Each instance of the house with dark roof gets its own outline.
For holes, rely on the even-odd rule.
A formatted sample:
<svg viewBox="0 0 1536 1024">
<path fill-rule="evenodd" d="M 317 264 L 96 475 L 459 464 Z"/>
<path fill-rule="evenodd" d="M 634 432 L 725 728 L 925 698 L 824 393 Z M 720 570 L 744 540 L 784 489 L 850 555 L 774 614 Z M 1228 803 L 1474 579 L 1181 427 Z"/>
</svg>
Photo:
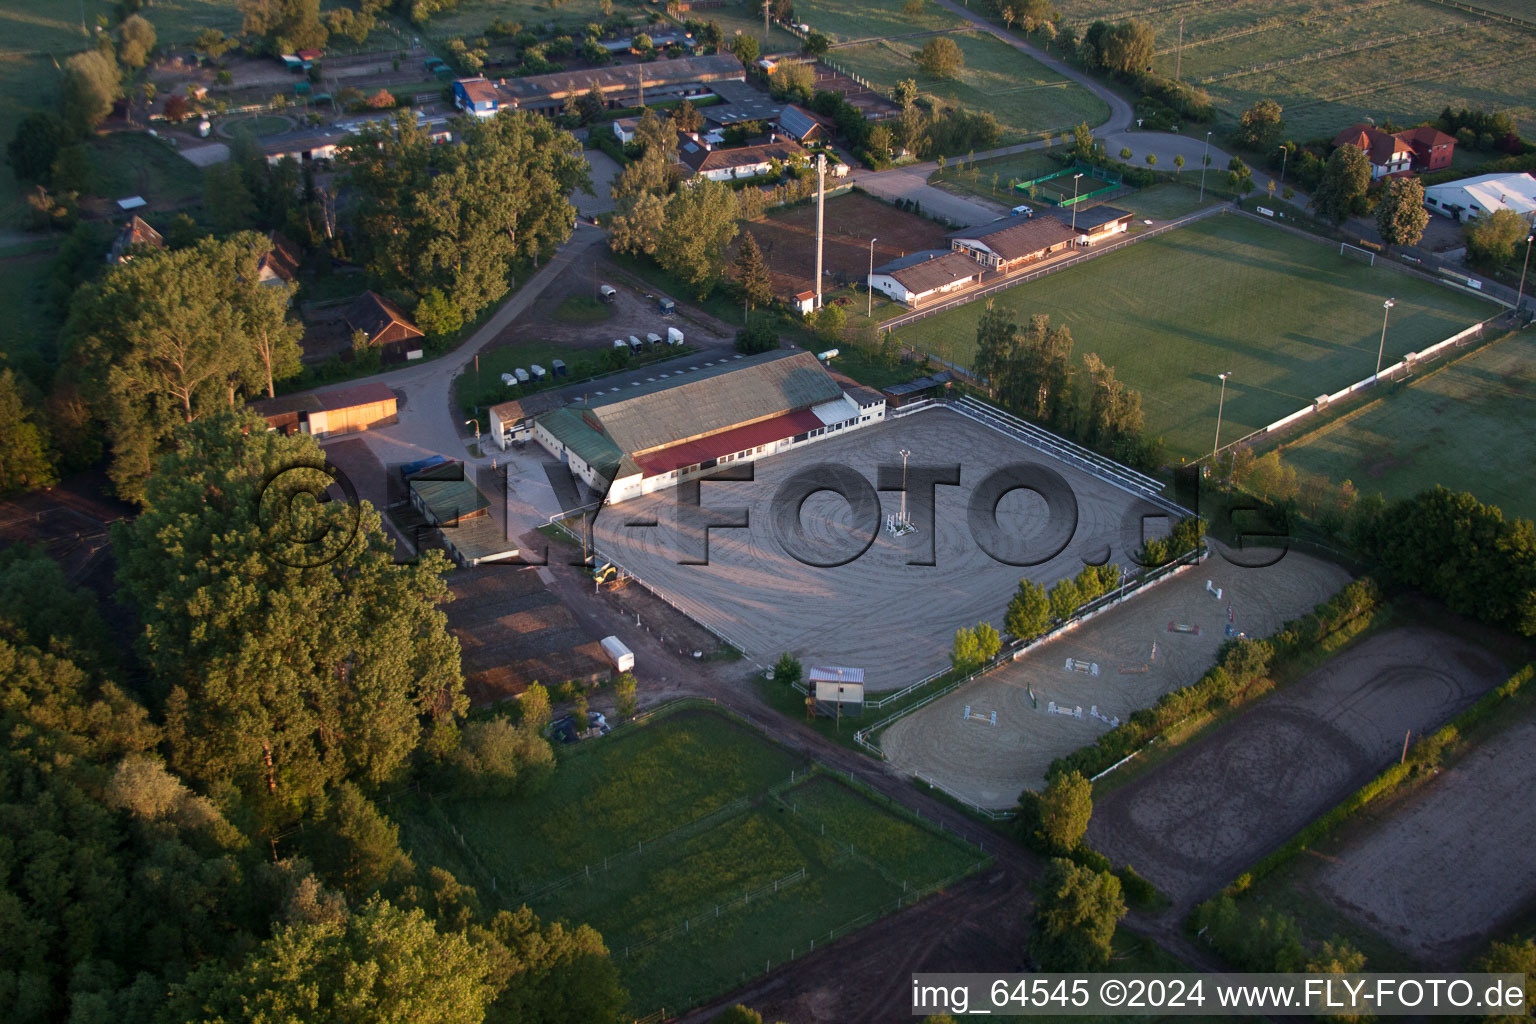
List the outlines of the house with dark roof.
<svg viewBox="0 0 1536 1024">
<path fill-rule="evenodd" d="M 354 134 L 346 129 L 334 127 L 300 130 L 261 137 L 259 143 L 269 164 L 276 164 L 285 158 L 292 158 L 301 163 L 335 159 L 339 149 L 346 148 Z"/>
<path fill-rule="evenodd" d="M 507 532 L 492 514 L 490 501 L 468 474 L 474 470 L 461 462 L 446 459 L 406 476 L 410 503 L 430 525 L 436 528 L 447 551 L 459 565 L 466 567 L 515 558 L 519 552 L 517 547 L 507 536 Z"/>
<path fill-rule="evenodd" d="M 787 137 L 802 145 L 831 138 L 832 132 L 824 119 L 792 104 L 784 107 L 778 117 L 778 128 Z"/>
<path fill-rule="evenodd" d="M 106 257 L 107 263 L 115 265 L 132 259 L 132 250 L 137 247 L 160 249 L 164 247 L 163 237 L 137 215 L 132 215 L 114 241 Z"/>
<path fill-rule="evenodd" d="M 349 331 L 362 331 L 367 337 L 367 343 L 372 347 L 389 348 L 402 352 L 424 336 L 424 332 L 392 301 L 370 290 L 359 296 L 343 314 Z"/>
<path fill-rule="evenodd" d="M 909 306 L 916 306 L 937 297 L 969 287 L 980 282 L 984 269 L 971 255 L 953 250 L 925 250 L 913 253 L 875 268 L 868 278 L 869 287 Z"/>
<path fill-rule="evenodd" d="M 609 108 L 707 95 L 712 83 L 745 80 L 745 68 L 729 53 L 709 56 L 694 56 L 634 64 L 620 64 L 493 81 L 482 76 L 456 80 L 453 87 L 456 104 L 479 117 L 490 117 L 502 109 L 524 110 L 554 115 L 560 111 L 568 97 L 581 97 L 595 88 Z"/>
<path fill-rule="evenodd" d="M 555 457 L 569 464 L 573 473 L 612 504 L 679 483 L 733 462 L 754 460 L 884 419 L 884 405 L 853 399 L 812 353 L 781 351 L 736 358 L 671 379 L 618 389 L 613 395 L 598 395 L 536 417 L 532 436 Z"/>
<path fill-rule="evenodd" d="M 1074 213 L 1072 209 L 1054 208 L 1049 213 L 1075 230 L 1077 244 L 1087 246 L 1127 232 L 1134 216 L 1131 212 L 1108 205 L 1100 205 L 1079 210 Z"/>
<path fill-rule="evenodd" d="M 680 162 L 697 176 L 717 181 L 751 177 L 768 173 L 776 161 L 782 164 L 799 159 L 809 160 L 810 154 L 796 142 L 786 139 L 768 143 L 731 149 L 718 149 L 705 142 L 682 136 L 679 147 Z"/>
<path fill-rule="evenodd" d="M 1070 246 L 1078 234 L 1067 224 L 1054 217 L 1010 217 L 979 226 L 962 229 L 948 234 L 953 249 L 966 254 L 984 266 L 1006 272 L 1028 263 L 1044 258 Z"/>
</svg>

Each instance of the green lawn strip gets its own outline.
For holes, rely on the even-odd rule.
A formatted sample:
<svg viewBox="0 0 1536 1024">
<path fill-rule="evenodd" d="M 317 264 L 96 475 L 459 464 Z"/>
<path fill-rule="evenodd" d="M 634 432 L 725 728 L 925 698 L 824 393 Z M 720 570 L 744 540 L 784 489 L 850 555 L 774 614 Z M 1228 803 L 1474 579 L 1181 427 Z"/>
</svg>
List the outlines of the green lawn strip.
<svg viewBox="0 0 1536 1024">
<path fill-rule="evenodd" d="M 836 49 L 829 58 L 833 64 L 859 75 L 883 89 L 889 89 L 902 79 L 916 77 L 920 92 L 968 109 L 993 113 L 1003 130 L 1000 144 L 1025 141 L 1048 131 L 1058 132 L 1084 121 L 1097 125 L 1108 117 L 1108 106 L 1088 90 L 1059 75 L 990 34 L 964 32 L 950 34 L 964 54 L 965 65 L 954 79 L 936 80 L 918 72 L 912 60 L 922 41 L 884 41 Z"/>
<path fill-rule="evenodd" d="M 478 375 L 472 362 L 455 383 L 456 397 L 466 416 L 481 414 L 493 404 L 548 389 L 563 387 L 601 375 L 624 372 L 697 352 L 693 346 L 654 346 L 643 349 L 639 355 L 631 354 L 621 370 L 612 370 L 604 358 L 608 350 L 604 348 L 573 349 L 563 342 L 531 341 L 489 348 L 480 352 Z M 512 373 L 517 368 L 528 370 L 537 363 L 548 372 L 542 383 L 533 380 L 513 387 L 502 382 L 501 373 Z M 553 375 L 552 362 L 557 359 L 567 363 L 567 376 L 558 378 Z M 481 423 L 488 430 L 488 423 Z"/>
<path fill-rule="evenodd" d="M 1218 373 L 1231 371 L 1223 412 L 1223 438 L 1233 441 L 1373 372 L 1382 328 L 1382 299 L 1397 298 L 1386 339 L 1385 364 L 1439 341 L 1492 314 L 1496 307 L 1445 287 L 1338 256 L 1338 249 L 1238 216 L 1219 215 L 997 294 L 996 301 L 1024 321 L 1041 312 L 1073 329 L 1076 356 L 1096 351 L 1130 387 L 1141 391 L 1148 432 L 1164 438 L 1172 454 L 1190 457 L 1210 450 L 1219 393 Z M 906 344 L 965 366 L 974 359 L 976 325 L 985 304 L 971 303 L 903 328 L 901 335 Z"/>
<path fill-rule="evenodd" d="M 1536 480 L 1528 470 L 1536 458 L 1536 433 L 1508 429 L 1527 418 L 1536 389 L 1536 337 L 1529 333 L 1504 337 L 1391 390 L 1374 401 L 1284 446 L 1284 461 L 1301 471 L 1318 474 L 1338 483 L 1348 478 L 1363 493 L 1378 492 L 1390 500 L 1407 497 L 1435 484 L 1476 493 L 1481 501 L 1500 506 L 1508 517 L 1536 517 Z"/>
<path fill-rule="evenodd" d="M 165 142 L 138 133 L 116 133 L 94 140 L 89 144 L 91 193 L 109 199 L 117 199 L 139 194 L 151 202 L 188 203 L 201 200 L 202 170 L 181 157 Z"/>
<path fill-rule="evenodd" d="M 62 322 L 52 294 L 51 281 L 58 239 L 51 239 L 49 248 L 16 247 L 24 251 L 0 259 L 0 304 L 6 311 L 8 328 L 0 355 L 0 370 L 8 366 L 33 375 L 43 374 L 56 358 L 55 339 Z"/>
<path fill-rule="evenodd" d="M 924 374 L 919 364 L 898 362 L 891 366 L 881 359 L 874 358 L 854 344 L 846 343 L 839 346 L 839 355 L 830 361 L 828 366 L 867 386 L 878 389 L 909 381 Z"/>
<path fill-rule="evenodd" d="M 551 319 L 562 323 L 587 324 L 603 322 L 611 318 L 613 314 L 613 306 L 587 296 L 572 295 L 563 300 L 550 315 Z"/>
</svg>

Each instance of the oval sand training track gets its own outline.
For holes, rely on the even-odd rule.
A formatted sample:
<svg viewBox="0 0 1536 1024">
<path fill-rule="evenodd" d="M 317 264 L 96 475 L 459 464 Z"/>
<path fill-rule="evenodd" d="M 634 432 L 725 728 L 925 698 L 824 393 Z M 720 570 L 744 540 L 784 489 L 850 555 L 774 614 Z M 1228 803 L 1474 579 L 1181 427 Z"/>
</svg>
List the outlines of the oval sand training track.
<svg viewBox="0 0 1536 1024">
<path fill-rule="evenodd" d="M 1010 808 L 1025 788 L 1039 789 L 1050 761 L 1092 742 L 1111 725 L 1090 715 L 1094 706 L 1108 718 L 1126 719 L 1134 711 L 1153 705 L 1160 695 L 1195 682 L 1213 664 L 1231 615 L 1235 628 L 1256 636 L 1266 636 L 1337 591 L 1350 577 L 1334 564 L 1292 551 L 1264 568 L 1246 568 L 1226 558 L 1267 561 L 1255 551 L 1232 553 L 1217 542 L 1215 555 L 1040 647 L 1013 664 L 993 672 L 893 724 L 879 736 L 879 743 L 895 768 L 927 778 L 986 808 Z M 1098 676 L 1065 669 L 1067 657 L 1098 665 Z M 1082 719 L 1047 712 L 1049 702 L 1082 709 Z M 965 718 L 965 707 L 984 717 L 996 710 L 998 724 Z M 1199 628 L 1199 633 L 1169 632 L 1169 622 Z M 1220 600 L 1206 590 L 1207 580 L 1224 592 Z M 1157 647 L 1155 660 L 1149 661 L 1153 642 Z"/>
<path fill-rule="evenodd" d="M 1490 654 L 1458 638 L 1426 630 L 1399 628 L 1367 639 L 1327 662 L 1302 680 L 1265 699 L 1144 776 L 1097 802 L 1087 840 L 1117 864 L 1131 864 L 1184 908 L 1215 891 L 1380 771 L 1401 750 L 1405 732 L 1421 733 L 1449 719 L 1506 677 L 1502 664 Z"/>
</svg>

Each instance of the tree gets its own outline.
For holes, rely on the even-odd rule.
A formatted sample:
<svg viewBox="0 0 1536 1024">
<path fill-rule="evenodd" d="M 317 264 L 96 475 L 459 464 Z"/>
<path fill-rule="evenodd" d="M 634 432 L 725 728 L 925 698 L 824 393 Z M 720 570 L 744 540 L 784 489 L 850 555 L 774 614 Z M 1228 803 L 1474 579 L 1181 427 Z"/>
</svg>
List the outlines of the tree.
<svg viewBox="0 0 1536 1024">
<path fill-rule="evenodd" d="M 238 8 L 242 16 L 242 33 L 247 36 L 259 37 L 271 53 L 290 53 L 305 49 L 320 49 L 324 47 L 329 33 L 320 16 L 320 0 L 239 0 Z"/>
<path fill-rule="evenodd" d="M 774 665 L 773 673 L 775 682 L 782 683 L 787 687 L 792 686 L 800 682 L 802 678 L 802 666 L 799 660 L 789 652 L 784 652 Z"/>
<path fill-rule="evenodd" d="M 1174 163 L 1177 175 L 1182 169 L 1186 162 L 1185 159 L 1182 155 L 1176 155 L 1174 159 Z"/>
<path fill-rule="evenodd" d="M 1129 161 L 1133 154 L 1130 147 L 1122 147 L 1119 153 L 1120 159 L 1123 161 Z"/>
<path fill-rule="evenodd" d="M 621 719 L 632 718 L 636 711 L 636 699 L 637 681 L 632 673 L 627 672 L 621 674 L 616 681 L 614 687 L 617 706 L 617 714 Z"/>
<path fill-rule="evenodd" d="M 981 648 L 974 629 L 963 627 L 956 630 L 950 656 L 951 663 L 957 673 L 965 674 L 973 672 L 983 664 L 985 660 L 981 653 Z"/>
<path fill-rule="evenodd" d="M 479 1024 L 505 981 L 497 985 L 497 957 L 486 944 L 470 941 L 464 934 L 440 932 L 420 909 L 404 910 L 376 897 L 349 918 L 284 926 L 231 971 L 216 961 L 201 966 L 184 984 L 174 988 L 171 1001 L 177 1019 L 206 1024 L 222 1021 L 305 1021 L 309 1024 L 339 1024 L 356 1021 L 411 1021 L 423 1024 Z"/>
<path fill-rule="evenodd" d="M 1069 853 L 1078 847 L 1087 831 L 1092 812 L 1091 784 L 1079 771 L 1054 776 L 1040 796 L 1040 827 L 1039 838 L 1055 851 Z"/>
<path fill-rule="evenodd" d="M 217 60 L 235 46 L 237 41 L 216 28 L 206 28 L 199 33 L 194 42 L 194 51 L 203 55 L 212 60 Z"/>
<path fill-rule="evenodd" d="M 1106 69 L 1123 74 L 1133 74 L 1150 70 L 1155 48 L 1155 34 L 1151 25 L 1145 22 L 1132 19 L 1114 26 L 1104 37 L 1101 54 L 1102 64 Z"/>
<path fill-rule="evenodd" d="M 428 290 L 418 303 L 414 311 L 413 316 L 418 326 L 432 339 L 439 340 L 450 338 L 458 333 L 464 322 L 463 314 L 439 287 L 435 287 Z"/>
<path fill-rule="evenodd" d="M 942 79 L 955 77 L 964 65 L 964 56 L 957 43 L 947 35 L 941 35 L 929 39 L 916 58 L 918 64 L 929 77 Z"/>
<path fill-rule="evenodd" d="M 343 782 L 331 795 L 330 805 L 316 828 L 305 831 L 306 846 L 326 878 L 333 881 L 351 897 L 363 899 L 390 881 L 406 881 L 415 870 L 411 860 L 400 848 L 397 827 L 351 782 Z"/>
<path fill-rule="evenodd" d="M 228 233 L 252 227 L 256 212 L 255 203 L 240 168 L 232 163 L 226 162 L 211 166 L 204 172 L 203 189 L 203 204 L 216 233 Z"/>
<path fill-rule="evenodd" d="M 1511 265 L 1522 251 L 1521 243 L 1530 235 L 1532 228 L 1519 214 L 1511 210 L 1499 210 L 1487 216 L 1481 217 L 1467 224 L 1463 229 L 1469 257 L 1472 262 L 1490 270 L 1497 270 Z"/>
<path fill-rule="evenodd" d="M 802 49 L 805 54 L 814 57 L 824 56 L 830 48 L 830 41 L 826 35 L 813 31 L 807 35 L 803 43 Z"/>
<path fill-rule="evenodd" d="M 34 420 L 34 413 L 26 400 L 21 381 L 9 367 L 0 372 L 0 495 L 10 495 L 41 488 L 52 487 L 58 480 L 45 429 Z"/>
<path fill-rule="evenodd" d="M 1486 973 L 1515 973 L 1524 974 L 1526 978 L 1526 1008 L 1536 1003 L 1536 942 L 1529 938 L 1514 937 L 1508 942 L 1493 941 L 1484 955 L 1477 962 L 1475 969 Z M 1506 1015 L 1488 1016 L 1483 1019 L 1490 1024 L 1514 1024 L 1530 1018 L 1523 1012 L 1512 1012 Z"/>
<path fill-rule="evenodd" d="M 1049 596 L 1052 614 L 1059 621 L 1067 621 L 1080 603 L 1078 592 L 1075 583 L 1069 578 L 1062 578 L 1050 589 Z"/>
<path fill-rule="evenodd" d="M 712 289 L 724 272 L 726 247 L 738 232 L 736 195 L 729 185 L 704 179 L 671 196 L 666 205 L 665 229 L 656 244 L 656 260 L 662 268 L 679 277 L 702 298 Z"/>
<path fill-rule="evenodd" d="M 1100 969 L 1108 963 L 1115 929 L 1126 910 L 1119 879 L 1107 871 L 1098 872 L 1061 858 L 1054 858 L 1038 889 L 1028 953 L 1038 966 L 1047 971 L 1075 971 Z"/>
<path fill-rule="evenodd" d="M 691 102 L 685 99 L 679 107 L 673 112 L 672 119 L 678 130 L 686 132 L 698 131 L 703 126 L 703 115 L 695 108 Z"/>
<path fill-rule="evenodd" d="M 1262 153 L 1267 153 L 1278 147 L 1284 134 L 1285 126 L 1281 105 L 1272 99 L 1266 98 L 1257 101 L 1242 113 L 1236 137 L 1239 144 L 1249 149 Z"/>
<path fill-rule="evenodd" d="M 1389 178 L 1376 208 L 1377 229 L 1387 246 L 1417 244 L 1428 224 L 1429 215 L 1424 205 L 1424 186 L 1418 178 Z"/>
<path fill-rule="evenodd" d="M 816 311 L 813 316 L 816 331 L 819 338 L 827 344 L 834 344 L 841 341 L 847 320 L 846 314 L 842 308 L 834 303 L 827 303 Z"/>
<path fill-rule="evenodd" d="M 734 346 L 737 352 L 744 354 L 755 354 L 774 350 L 779 347 L 780 339 L 770 320 L 761 315 L 750 319 L 746 326 L 739 330 L 735 337 Z"/>
<path fill-rule="evenodd" d="M 1013 365 L 1017 325 L 1009 308 L 996 306 L 995 300 L 989 298 L 977 326 L 975 367 L 977 374 L 991 385 L 994 393 L 999 395 L 1008 391 L 1009 376 Z"/>
<path fill-rule="evenodd" d="M 1155 167 L 1158 161 L 1158 159 L 1156 155 L 1152 153 L 1147 153 L 1145 157 L 1145 161 L 1149 167 Z"/>
<path fill-rule="evenodd" d="M 618 973 L 599 934 L 588 925 L 569 927 L 559 922 L 544 924 L 525 906 L 514 912 L 500 911 L 488 926 L 471 928 L 470 937 L 487 948 L 492 956 L 491 983 L 501 990 L 485 1016 L 485 1024 L 570 1024 L 617 1020 L 628 998 L 619 983 Z"/>
<path fill-rule="evenodd" d="M 1312 204 L 1320 216 L 1340 225 L 1351 216 L 1364 201 L 1371 178 L 1370 163 L 1364 151 L 1347 143 L 1336 148 L 1325 163 L 1321 179 L 1313 194 Z"/>
<path fill-rule="evenodd" d="M 1050 603 L 1043 585 L 1026 578 L 1020 580 L 1017 591 L 1007 607 L 1004 623 L 1006 631 L 1018 640 L 1029 641 L 1043 633 L 1050 623 Z"/>
<path fill-rule="evenodd" d="M 416 123 L 414 116 L 397 118 L 394 127 L 369 127 L 348 151 L 345 180 L 357 197 L 350 207 L 350 227 L 367 268 L 385 284 L 423 296 L 439 287 L 467 321 L 506 294 L 514 260 L 538 260 L 571 236 L 577 214 L 568 197 L 577 188 L 590 188 L 589 170 L 575 139 L 544 117 L 517 111 L 492 118 L 465 118 L 457 125 L 458 145 L 438 147 Z"/>
<path fill-rule="evenodd" d="M 437 605 L 446 598 L 445 559 L 433 552 L 412 565 L 395 565 L 392 545 L 371 505 L 301 500 L 300 495 L 321 495 L 333 482 L 312 439 L 265 431 L 260 420 L 227 413 L 184 426 L 145 489 L 142 515 L 113 529 L 120 599 L 138 611 L 144 667 L 164 701 L 171 764 L 205 786 L 232 786 L 264 802 L 279 817 L 344 780 L 375 786 L 398 778 L 417 748 L 441 746 L 465 708 L 458 648 Z"/>
<path fill-rule="evenodd" d="M 64 118 L 73 130 L 82 135 L 92 131 L 111 111 L 114 104 L 122 95 L 118 69 L 111 59 L 95 49 L 73 55 L 66 60 L 61 88 Z"/>
<path fill-rule="evenodd" d="M 749 308 L 771 303 L 773 299 L 772 285 L 763 259 L 761 249 L 749 230 L 744 236 L 735 261 L 738 286 L 741 290 Z"/>
<path fill-rule="evenodd" d="M 54 162 L 66 140 L 66 127 L 58 117 L 46 111 L 36 111 L 25 116 L 19 124 L 15 134 L 7 146 L 7 159 L 17 177 L 28 181 L 42 183 L 49 180 Z"/>
<path fill-rule="evenodd" d="M 552 716 L 551 700 L 547 688 L 536 682 L 526 689 L 519 699 L 521 714 L 521 723 L 523 727 L 535 733 L 541 733 L 551 720 Z"/>
<path fill-rule="evenodd" d="M 914 105 L 918 94 L 918 88 L 914 79 L 901 79 L 892 90 L 892 98 L 904 111 Z"/>
<path fill-rule="evenodd" d="M 982 663 L 988 662 L 997 656 L 1001 649 L 1001 637 L 997 630 L 989 623 L 983 621 L 978 623 L 974 630 L 974 634 L 977 652 L 981 659 Z"/>
<path fill-rule="evenodd" d="M 125 67 L 132 69 L 143 68 L 157 41 L 155 29 L 149 21 L 140 15 L 131 13 L 118 27 L 118 58 Z"/>
<path fill-rule="evenodd" d="M 744 33 L 734 37 L 729 45 L 729 50 L 745 66 L 751 66 L 757 59 L 759 55 L 759 44 L 757 39 L 752 35 Z"/>
</svg>

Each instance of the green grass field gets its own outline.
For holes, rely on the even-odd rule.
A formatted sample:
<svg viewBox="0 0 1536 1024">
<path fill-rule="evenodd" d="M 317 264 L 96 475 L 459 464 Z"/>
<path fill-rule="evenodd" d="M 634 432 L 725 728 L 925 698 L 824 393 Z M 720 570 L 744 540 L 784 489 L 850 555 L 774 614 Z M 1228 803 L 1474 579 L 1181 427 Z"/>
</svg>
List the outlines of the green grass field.
<svg viewBox="0 0 1536 1024">
<path fill-rule="evenodd" d="M 1177 60 L 1183 80 L 1207 89 L 1220 110 L 1231 121 L 1256 100 L 1268 97 L 1282 103 L 1291 136 L 1298 139 L 1334 135 L 1340 127 L 1372 117 L 1410 125 L 1436 116 L 1445 105 L 1507 110 L 1527 136 L 1536 130 L 1536 32 L 1421 0 L 1401 0 L 1381 6 L 1372 0 L 1230 0 L 1224 3 L 1159 5 L 1139 15 L 1156 30 L 1156 71 L 1172 77 Z M 1129 6 L 1109 0 L 1061 0 L 1062 13 L 1081 31 L 1096 17 L 1124 18 Z M 1250 69 L 1275 61 L 1295 61 L 1286 67 L 1255 71 Z M 1182 58 L 1175 55 L 1181 16 L 1184 20 Z M 1531 5 L 1520 0 L 1506 0 L 1531 17 Z"/>
<path fill-rule="evenodd" d="M 1164 438 L 1172 455 L 1188 457 L 1209 451 L 1214 434 L 1221 371 L 1234 373 L 1226 388 L 1222 437 L 1233 441 L 1373 372 L 1380 335 L 1383 298 L 1397 298 L 1386 340 L 1386 363 L 1443 339 L 1495 312 L 1494 306 L 1437 285 L 1337 256 L 1337 249 L 1241 217 L 1221 216 L 1151 239 L 1004 292 L 996 298 L 1023 321 L 1040 312 L 1070 326 L 1076 341 L 1074 360 L 1096 351 L 1128 385 L 1141 391 L 1148 431 Z M 966 366 L 973 359 L 975 326 L 985 305 L 976 301 L 901 330 L 905 343 Z"/>
<path fill-rule="evenodd" d="M 994 37 L 973 32 L 952 34 L 965 56 L 965 66 L 955 80 L 938 80 L 923 75 L 912 61 L 921 44 L 890 40 L 836 49 L 829 55 L 830 63 L 888 90 L 904 78 L 916 78 L 921 93 L 970 109 L 992 112 L 1002 127 L 1001 145 L 1036 138 L 1046 132 L 1059 132 L 1085 121 L 1095 125 L 1108 118 L 1108 106 L 1090 92 L 1062 77 Z"/>
<path fill-rule="evenodd" d="M 909 0 L 804 0 L 795 6 L 795 17 L 831 38 L 834 42 L 906 35 L 957 28 L 965 24 L 962 19 L 929 0 L 924 0 L 922 12 L 913 17 L 903 10 Z"/>
<path fill-rule="evenodd" d="M 1536 337 L 1511 336 L 1445 366 L 1284 448 L 1284 460 L 1298 469 L 1327 476 L 1336 482 L 1349 478 L 1362 493 L 1377 491 L 1389 499 L 1406 497 L 1437 484 L 1474 493 L 1481 501 L 1500 506 L 1508 517 L 1536 518 L 1536 481 L 1529 469 L 1536 460 L 1536 434 L 1525 428 L 1536 393 Z"/>
<path fill-rule="evenodd" d="M 51 296 L 50 279 L 57 248 L 53 244 L 23 246 L 0 255 L 0 306 L 5 309 L 8 322 L 7 338 L 0 350 L 0 369 L 12 367 L 39 381 L 46 380 L 49 366 L 54 358 L 54 339 L 61 325 L 59 315 Z"/>
<path fill-rule="evenodd" d="M 547 788 L 520 801 L 398 799 L 388 808 L 417 862 L 441 866 L 512 907 L 525 902 L 542 917 L 591 924 L 603 934 L 639 1015 L 665 1007 L 675 1011 L 719 993 L 809 948 L 812 940 L 896 901 L 906 887 L 913 890 L 976 867 L 981 853 L 901 818 L 832 778 L 809 774 L 802 760 L 734 721 L 706 711 L 682 713 L 564 752 Z"/>
<path fill-rule="evenodd" d="M 682 18 L 686 20 L 691 18 L 705 22 L 714 21 L 721 27 L 728 44 L 731 39 L 740 34 L 750 35 L 758 41 L 761 53 L 799 52 L 801 41 L 774 22 L 770 22 L 769 31 L 765 37 L 760 4 L 755 7 L 749 4 L 742 4 L 683 13 Z"/>
</svg>

